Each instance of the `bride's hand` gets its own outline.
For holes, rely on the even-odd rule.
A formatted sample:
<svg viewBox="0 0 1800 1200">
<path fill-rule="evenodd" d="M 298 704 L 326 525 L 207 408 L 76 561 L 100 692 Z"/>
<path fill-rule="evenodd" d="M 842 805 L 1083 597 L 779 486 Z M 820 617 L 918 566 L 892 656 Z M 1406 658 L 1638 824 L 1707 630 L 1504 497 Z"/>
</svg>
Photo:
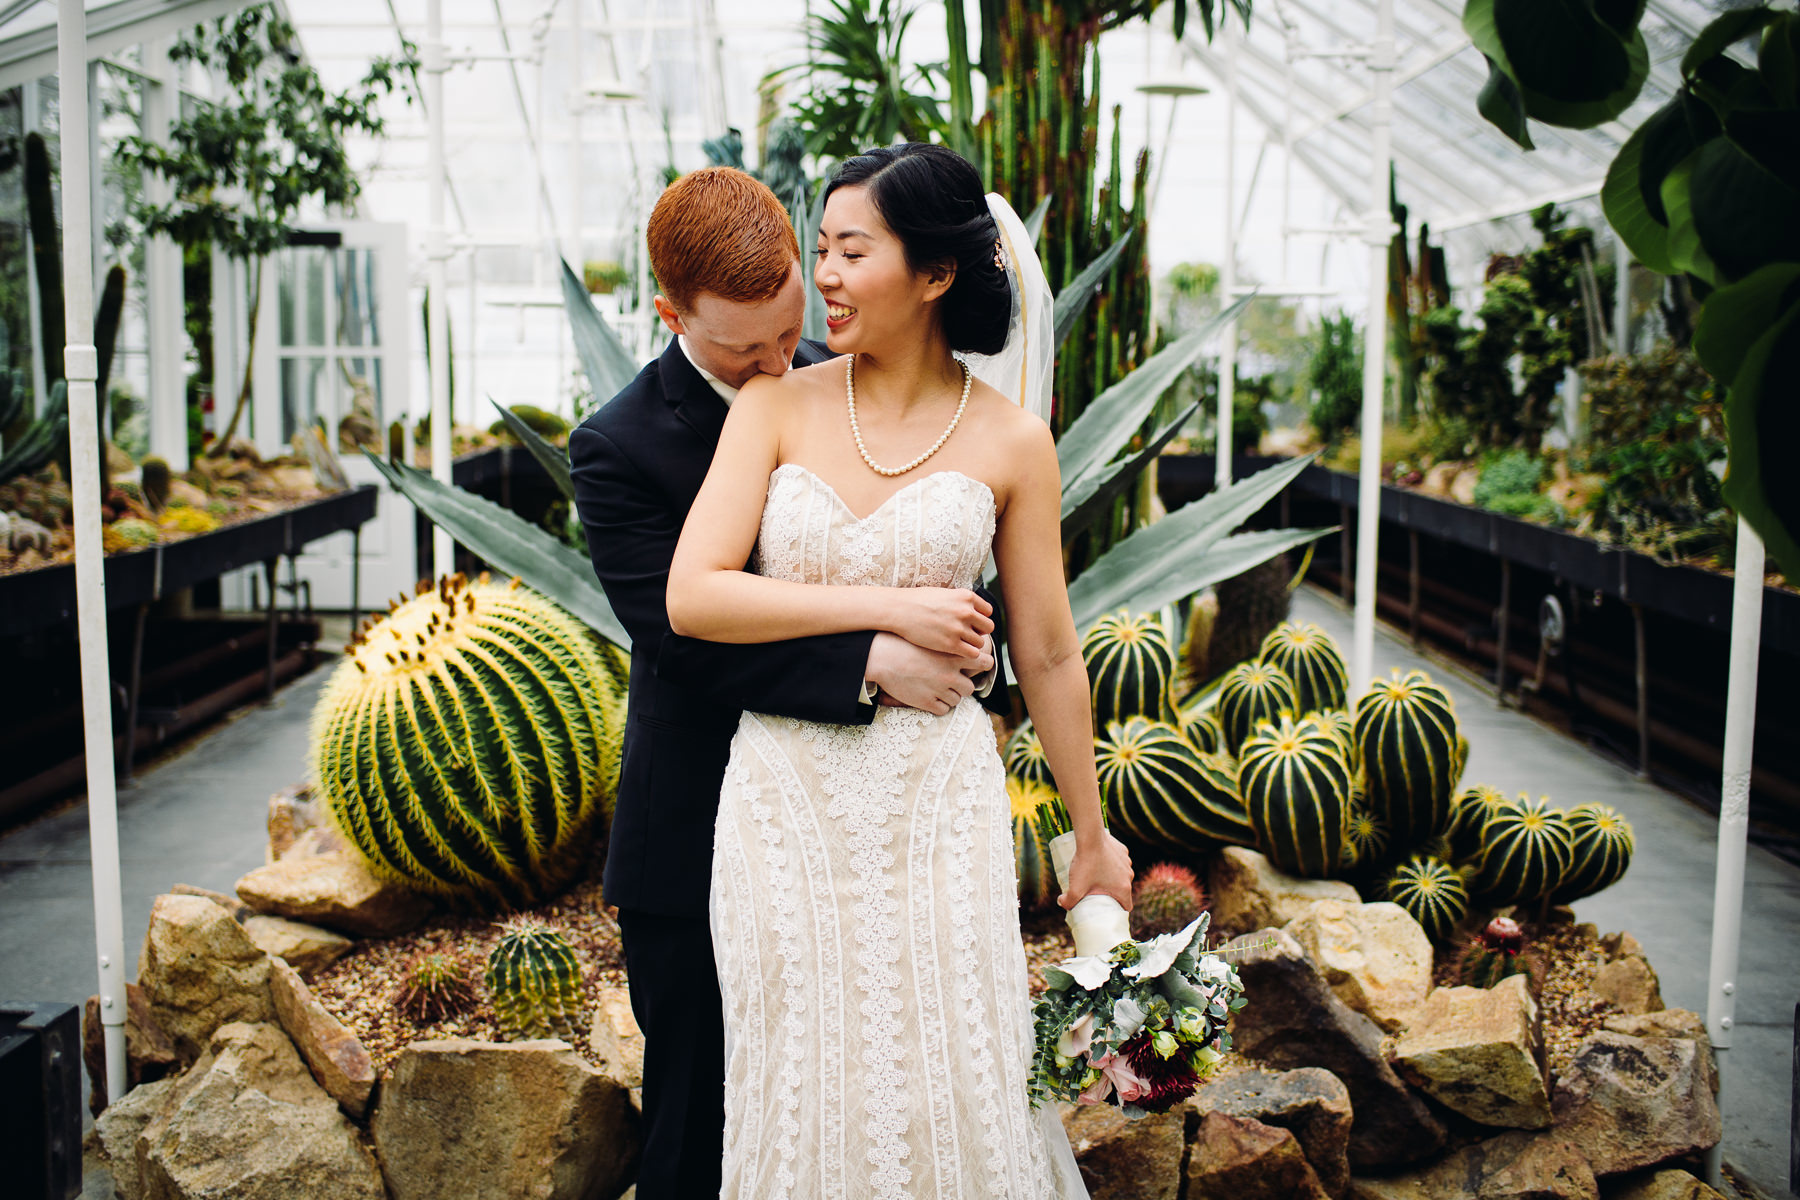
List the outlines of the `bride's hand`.
<svg viewBox="0 0 1800 1200">
<path fill-rule="evenodd" d="M 1091 894 L 1106 894 L 1113 898 L 1128 912 L 1132 907 L 1133 871 L 1129 852 L 1110 832 L 1102 831 L 1099 842 L 1079 843 L 1070 864 L 1069 888 L 1057 899 L 1060 905 L 1067 910 Z"/>
<path fill-rule="evenodd" d="M 970 590 L 926 586 L 897 589 L 898 610 L 891 631 L 920 647 L 968 658 L 978 657 L 986 652 L 986 637 L 993 632 L 992 605 Z"/>
</svg>

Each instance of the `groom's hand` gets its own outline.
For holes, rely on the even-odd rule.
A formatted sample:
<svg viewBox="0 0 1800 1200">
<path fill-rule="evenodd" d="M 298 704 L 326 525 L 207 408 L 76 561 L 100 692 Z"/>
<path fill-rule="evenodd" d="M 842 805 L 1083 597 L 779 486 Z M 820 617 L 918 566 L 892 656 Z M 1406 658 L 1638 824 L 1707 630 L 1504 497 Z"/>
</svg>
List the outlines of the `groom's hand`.
<svg viewBox="0 0 1800 1200">
<path fill-rule="evenodd" d="M 975 691 L 974 677 L 992 669 L 994 662 L 990 640 L 979 656 L 973 657 L 943 653 L 919 647 L 895 634 L 880 632 L 875 635 L 870 651 L 865 678 L 880 689 L 883 703 L 916 708 L 938 715 L 946 714 Z"/>
</svg>

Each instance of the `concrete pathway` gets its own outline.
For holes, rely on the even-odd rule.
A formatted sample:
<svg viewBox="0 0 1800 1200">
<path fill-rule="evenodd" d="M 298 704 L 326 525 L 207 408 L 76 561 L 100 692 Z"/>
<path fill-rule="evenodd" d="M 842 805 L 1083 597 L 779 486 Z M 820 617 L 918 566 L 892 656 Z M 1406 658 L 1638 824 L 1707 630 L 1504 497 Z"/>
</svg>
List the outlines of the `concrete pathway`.
<svg viewBox="0 0 1800 1200">
<path fill-rule="evenodd" d="M 1404 637 L 1378 625 L 1375 660 L 1377 673 L 1421 667 L 1450 692 L 1471 750 L 1464 781 L 1487 783 L 1511 794 L 1547 795 L 1562 808 L 1595 800 L 1618 808 L 1633 825 L 1636 855 L 1622 882 L 1575 905 L 1577 917 L 1609 932 L 1626 928 L 1638 938 L 1659 974 L 1664 1003 L 1706 1015 L 1717 820 L 1684 799 L 1643 780 L 1526 715 L 1496 706 L 1490 685 L 1457 666 L 1412 651 Z M 1795 1004 L 1800 1001 L 1800 869 L 1752 845 L 1748 854 L 1735 1031 L 1731 1048 L 1721 1054 L 1724 1161 L 1744 1179 L 1771 1198 L 1787 1195 Z M 1352 635 L 1350 612 L 1322 592 L 1304 588 L 1295 598 L 1294 616 L 1323 626 L 1348 653 Z"/>
</svg>

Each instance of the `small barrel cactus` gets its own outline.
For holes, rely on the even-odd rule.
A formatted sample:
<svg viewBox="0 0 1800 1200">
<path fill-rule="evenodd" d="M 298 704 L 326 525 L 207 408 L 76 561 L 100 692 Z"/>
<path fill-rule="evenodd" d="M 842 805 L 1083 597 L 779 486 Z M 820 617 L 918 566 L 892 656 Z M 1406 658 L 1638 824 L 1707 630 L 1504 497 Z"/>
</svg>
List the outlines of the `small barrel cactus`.
<svg viewBox="0 0 1800 1200">
<path fill-rule="evenodd" d="M 1019 726 L 1008 740 L 1003 757 L 1008 775 L 1054 788 L 1055 784 L 1040 740 L 1031 723 L 1027 721 Z"/>
<path fill-rule="evenodd" d="M 1225 732 L 1225 751 L 1234 756 L 1239 755 L 1244 742 L 1254 734 L 1261 723 L 1276 723 L 1283 713 L 1294 714 L 1299 711 L 1293 683 L 1279 667 L 1259 662 L 1245 662 L 1228 672 L 1220 686 L 1215 712 Z"/>
<path fill-rule="evenodd" d="M 1051 861 L 1047 834 L 1039 817 L 1039 807 L 1056 801 L 1056 793 L 1046 785 L 1014 776 L 1007 776 L 1006 788 L 1010 804 L 1019 902 L 1021 907 L 1029 911 L 1047 909 L 1054 903 L 1060 891 Z"/>
<path fill-rule="evenodd" d="M 1206 754 L 1225 754 L 1225 736 L 1223 728 L 1214 712 L 1210 709 L 1204 710 L 1194 707 L 1181 712 L 1179 716 L 1179 727 L 1195 748 Z"/>
<path fill-rule="evenodd" d="M 1481 857 L 1475 876 L 1475 890 L 1494 904 L 1526 904 L 1544 900 L 1561 887 L 1573 859 L 1573 831 L 1565 814 L 1544 797 L 1533 800 L 1524 794 L 1483 824 Z"/>
<path fill-rule="evenodd" d="M 517 917 L 502 924 L 502 935 L 488 957 L 484 978 L 502 1033 L 509 1041 L 556 1037 L 573 1043 L 581 1019 L 580 976 L 574 949 L 564 934 L 537 918 Z"/>
<path fill-rule="evenodd" d="M 1354 728 L 1371 808 L 1383 819 L 1400 845 L 1416 845 L 1442 831 L 1449 818 L 1450 802 L 1466 756 L 1450 696 L 1423 672 L 1414 669 L 1401 678 L 1374 681 L 1356 706 Z"/>
<path fill-rule="evenodd" d="M 471 966 L 462 956 L 450 951 L 425 951 L 414 956 L 405 967 L 402 981 L 394 996 L 395 1007 L 415 1024 L 429 1024 L 466 1011 L 474 1005 L 476 994 L 471 979 Z"/>
<path fill-rule="evenodd" d="M 1450 842 L 1452 862 L 1458 865 L 1472 865 L 1478 863 L 1481 852 L 1481 831 L 1487 820 L 1510 806 L 1510 800 L 1501 790 L 1484 784 L 1475 784 L 1458 792 L 1452 800 L 1449 820 L 1443 832 Z"/>
<path fill-rule="evenodd" d="M 1391 841 L 1387 829 L 1363 802 L 1359 790 L 1353 786 L 1351 811 L 1345 829 L 1343 864 L 1346 872 L 1362 877 L 1378 869 L 1389 859 Z"/>
<path fill-rule="evenodd" d="M 1178 931 L 1194 920 L 1208 907 L 1205 893 L 1192 870 L 1176 864 L 1159 862 L 1146 870 L 1134 886 L 1130 921 L 1133 937 L 1140 940 Z"/>
<path fill-rule="evenodd" d="M 399 606 L 351 644 L 313 712 L 311 759 L 315 786 L 341 832 L 377 874 L 471 909 L 535 904 L 567 886 L 584 865 L 596 826 L 608 816 L 618 770 L 622 696 L 617 669 L 593 635 L 575 618 L 527 589 L 454 576 Z"/>
<path fill-rule="evenodd" d="M 1335 732 L 1313 715 L 1298 719 L 1283 715 L 1278 725 L 1265 727 L 1244 742 L 1239 765 L 1239 785 L 1257 840 L 1257 847 L 1280 871 L 1312 879 L 1332 876 L 1341 868 L 1353 784 L 1343 745 Z"/>
<path fill-rule="evenodd" d="M 1572 833 L 1572 855 L 1569 869 L 1553 892 L 1553 903 L 1567 904 L 1605 889 L 1621 879 L 1629 866 L 1634 847 L 1633 831 L 1629 823 L 1616 809 L 1602 803 L 1587 803 L 1571 808 L 1566 817 Z"/>
<path fill-rule="evenodd" d="M 1094 745 L 1101 797 L 1123 833 L 1143 846 L 1165 851 L 1208 851 L 1222 845 L 1248 845 L 1254 838 L 1227 759 L 1201 754 L 1175 726 L 1138 716 L 1110 725 Z"/>
<path fill-rule="evenodd" d="M 1338 647 L 1326 632 L 1316 624 L 1288 621 L 1278 626 L 1262 641 L 1260 661 L 1281 668 L 1294 683 L 1299 711 L 1303 713 L 1344 708 L 1347 702 L 1348 679 L 1346 666 Z"/>
<path fill-rule="evenodd" d="M 1532 972 L 1522 928 L 1511 918 L 1495 917 L 1472 939 L 1459 964 L 1459 975 L 1462 985 L 1489 988 L 1510 976 L 1520 974 L 1531 976 Z"/>
<path fill-rule="evenodd" d="M 1408 911 L 1432 939 L 1443 940 L 1469 913 L 1469 894 L 1462 875 L 1448 863 L 1428 855 L 1413 855 L 1387 878 L 1385 889 L 1386 898 Z"/>
<path fill-rule="evenodd" d="M 1089 679 L 1094 721 L 1096 728 L 1137 715 L 1161 721 L 1173 715 L 1170 689 L 1174 674 L 1175 652 L 1160 617 L 1152 613 L 1133 617 L 1127 610 L 1098 619 L 1083 639 L 1081 650 Z"/>
</svg>

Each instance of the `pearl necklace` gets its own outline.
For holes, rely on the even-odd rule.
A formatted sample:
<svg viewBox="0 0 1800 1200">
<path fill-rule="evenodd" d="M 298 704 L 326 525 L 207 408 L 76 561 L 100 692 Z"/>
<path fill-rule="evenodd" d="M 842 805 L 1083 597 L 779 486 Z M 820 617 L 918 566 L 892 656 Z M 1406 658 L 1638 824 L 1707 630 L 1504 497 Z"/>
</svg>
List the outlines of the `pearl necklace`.
<svg viewBox="0 0 1800 1200">
<path fill-rule="evenodd" d="M 948 426 L 929 448 L 902 468 L 886 468 L 876 463 L 867 450 L 859 426 L 856 411 L 854 372 L 856 354 L 847 355 L 846 391 L 849 420 L 855 443 L 865 463 L 879 475 L 893 477 L 908 473 L 929 459 L 944 445 L 959 423 L 968 402 L 972 385 L 972 373 L 966 361 L 957 358 L 963 372 L 963 384 L 958 407 Z"/>
</svg>

